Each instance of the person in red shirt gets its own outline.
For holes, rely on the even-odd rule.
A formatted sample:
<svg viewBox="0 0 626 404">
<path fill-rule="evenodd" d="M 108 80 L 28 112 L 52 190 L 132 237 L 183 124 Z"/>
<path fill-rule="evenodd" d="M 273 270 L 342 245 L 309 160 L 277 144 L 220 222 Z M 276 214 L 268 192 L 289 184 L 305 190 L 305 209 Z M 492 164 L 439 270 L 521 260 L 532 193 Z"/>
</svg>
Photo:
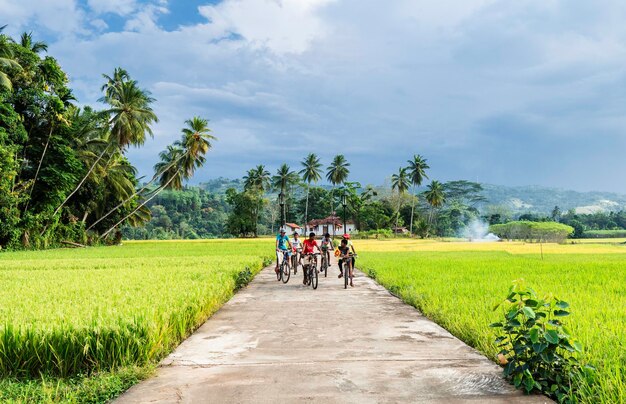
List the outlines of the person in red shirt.
<svg viewBox="0 0 626 404">
<path fill-rule="evenodd" d="M 315 233 L 311 232 L 308 239 L 305 240 L 302 245 L 302 254 L 304 258 L 303 263 L 303 274 L 304 272 L 303 284 L 307 285 L 307 272 L 308 266 L 314 263 L 314 259 L 313 255 L 315 252 L 316 247 L 319 253 L 323 252 L 315 239 Z"/>
</svg>

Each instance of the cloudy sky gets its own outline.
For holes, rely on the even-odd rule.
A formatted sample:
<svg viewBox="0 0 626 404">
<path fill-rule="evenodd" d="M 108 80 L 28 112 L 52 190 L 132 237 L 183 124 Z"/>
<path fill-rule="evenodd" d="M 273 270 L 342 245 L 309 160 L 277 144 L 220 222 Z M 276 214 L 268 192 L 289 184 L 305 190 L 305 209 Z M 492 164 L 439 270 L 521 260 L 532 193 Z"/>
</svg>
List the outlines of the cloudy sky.
<svg viewBox="0 0 626 404">
<path fill-rule="evenodd" d="M 238 177 L 260 162 L 273 171 L 284 161 L 296 168 L 307 153 L 318 152 L 326 165 L 335 153 L 344 153 L 351 163 L 351 180 L 380 184 L 416 153 L 424 155 L 431 165 L 430 177 L 441 180 L 462 179 L 509 185 L 542 185 L 581 190 L 626 191 L 626 1 L 620 0 L 225 0 L 0 0 L 0 25 L 9 24 L 5 31 L 14 36 L 26 30 L 50 45 L 49 51 L 69 74 L 80 103 L 97 105 L 102 76 L 121 65 L 158 99 L 155 108 L 160 118 L 153 140 L 129 155 L 144 174 L 150 174 L 159 150 L 179 136 L 184 120 L 196 115 L 208 118 L 218 140 L 205 167 L 196 176 L 194 183 L 219 176 Z"/>
</svg>

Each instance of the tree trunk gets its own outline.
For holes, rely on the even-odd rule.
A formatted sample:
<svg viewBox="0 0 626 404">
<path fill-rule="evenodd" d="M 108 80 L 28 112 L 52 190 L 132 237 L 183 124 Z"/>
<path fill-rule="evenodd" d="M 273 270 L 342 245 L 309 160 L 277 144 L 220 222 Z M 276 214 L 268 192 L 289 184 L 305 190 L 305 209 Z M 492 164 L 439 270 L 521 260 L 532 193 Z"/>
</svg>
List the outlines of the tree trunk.
<svg viewBox="0 0 626 404">
<path fill-rule="evenodd" d="M 164 186 L 159 188 L 152 196 L 140 204 L 137 208 L 127 215 L 104 233 L 98 238 L 102 239 L 104 238 L 119 225 L 135 213 L 146 204 L 155 197 L 169 185 L 176 177 L 174 174 L 170 179 Z"/>
<path fill-rule="evenodd" d="M 305 208 L 304 225 L 303 227 L 304 229 L 305 234 L 307 230 L 308 216 L 308 207 L 309 199 L 310 183 L 308 188 L 307 186 L 306 204 Z"/>
<path fill-rule="evenodd" d="M 415 190 L 415 186 L 414 188 L 413 199 L 411 209 L 410 228 L 409 232 L 411 237 L 413 237 L 413 230 L 414 214 L 414 210 L 417 197 L 416 198 Z"/>
<path fill-rule="evenodd" d="M 24 209 L 23 213 L 26 213 L 27 209 L 28 209 L 29 205 L 35 185 L 44 159 L 47 151 L 54 126 L 52 123 L 51 125 L 48 137 L 37 168 L 30 191 L 28 200 L 26 201 L 26 205 Z"/>
<path fill-rule="evenodd" d="M 401 194 L 398 194 L 399 198 L 398 207 L 396 217 L 396 222 L 394 232 L 394 236 L 397 236 L 398 225 L 400 213 L 401 203 Z"/>
</svg>

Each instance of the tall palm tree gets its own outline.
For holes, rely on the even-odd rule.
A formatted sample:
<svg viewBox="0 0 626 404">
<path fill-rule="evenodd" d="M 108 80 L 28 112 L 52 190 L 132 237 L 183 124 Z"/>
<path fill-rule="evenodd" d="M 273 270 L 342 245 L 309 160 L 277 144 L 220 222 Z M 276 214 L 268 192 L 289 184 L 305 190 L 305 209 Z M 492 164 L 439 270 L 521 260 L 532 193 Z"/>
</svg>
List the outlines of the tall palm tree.
<svg viewBox="0 0 626 404">
<path fill-rule="evenodd" d="M 445 193 L 442 185 L 439 181 L 433 180 L 428 186 L 428 188 L 425 194 L 425 198 L 429 205 L 431 206 L 428 225 L 431 226 L 432 222 L 433 214 L 434 210 L 441 207 L 445 202 Z"/>
<path fill-rule="evenodd" d="M 23 32 L 20 38 L 20 45 L 25 48 L 33 52 L 34 53 L 38 54 L 43 51 L 47 52 L 48 47 L 46 43 L 39 41 L 34 43 L 32 37 L 32 33 Z"/>
<path fill-rule="evenodd" d="M 398 191 L 398 205 L 396 215 L 396 223 L 395 227 L 398 228 L 398 223 L 402 201 L 402 197 L 408 189 L 410 185 L 410 179 L 408 171 L 408 168 L 404 168 L 400 167 L 397 174 L 393 174 L 391 178 L 392 187 L 392 191 Z"/>
<path fill-rule="evenodd" d="M 87 228 L 88 231 L 111 214 L 120 208 L 137 195 L 141 194 L 149 188 L 153 182 L 162 177 L 165 172 L 176 169 L 179 161 L 187 176 L 191 177 L 197 167 L 199 167 L 206 161 L 204 156 L 212 146 L 211 141 L 217 139 L 211 134 L 211 130 L 208 127 L 208 120 L 199 117 L 195 117 L 184 122 L 188 125 L 182 129 L 182 138 L 174 143 L 175 146 L 168 146 L 167 152 L 162 152 L 161 154 L 168 152 L 171 154 L 172 160 L 165 156 L 161 156 L 161 161 L 155 165 L 155 173 L 151 180 L 140 189 L 121 202 L 114 208 L 101 217 Z M 174 186 L 182 187 L 182 179 L 175 179 L 178 184 Z M 178 150 L 184 150 L 180 154 Z"/>
<path fill-rule="evenodd" d="M 271 183 L 270 178 L 270 172 L 266 170 L 264 165 L 258 165 L 257 167 L 249 170 L 244 178 L 244 189 L 258 194 L 258 201 L 255 213 L 255 238 L 258 234 L 258 225 L 260 210 L 261 208 L 262 196 L 266 190 L 270 187 Z"/>
<path fill-rule="evenodd" d="M 428 176 L 426 174 L 426 170 L 430 168 L 427 163 L 427 159 L 423 158 L 424 157 L 418 154 L 414 155 L 412 160 L 408 160 L 409 165 L 408 168 L 410 179 L 413 186 L 413 195 L 414 197 L 411 208 L 411 212 L 410 235 L 413 236 L 413 226 L 415 205 L 417 197 L 416 190 L 422 183 L 425 178 L 428 179 Z"/>
<path fill-rule="evenodd" d="M 311 182 L 316 183 L 321 179 L 321 169 L 322 165 L 318 156 L 314 153 L 310 153 L 301 163 L 303 169 L 299 173 L 307 184 L 306 204 L 305 208 L 304 225 L 305 233 L 308 220 L 309 194 Z"/>
<path fill-rule="evenodd" d="M 109 145 L 101 153 L 82 179 L 75 188 L 56 209 L 53 214 L 54 217 L 80 188 L 91 174 L 96 166 L 111 147 L 118 147 L 122 152 L 130 145 L 139 146 L 145 142 L 146 134 L 154 136 L 150 125 L 159 121 L 150 105 L 154 100 L 148 91 L 140 89 L 135 81 L 129 80 L 118 82 L 110 87 L 111 92 L 106 94 L 100 100 L 109 104 L 111 108 L 103 112 L 110 117 L 109 122 L 110 128 Z"/>
<path fill-rule="evenodd" d="M 287 189 L 298 182 L 299 178 L 298 174 L 290 169 L 289 165 L 283 163 L 279 168 L 276 173 L 272 178 L 272 187 L 277 190 L 279 190 L 284 196 L 286 200 L 288 195 L 286 193 Z M 286 220 L 286 216 L 284 208 L 282 213 L 281 211 L 282 219 L 282 225 Z"/>
<path fill-rule="evenodd" d="M 333 215 L 336 209 L 335 205 L 334 196 L 335 187 L 344 183 L 347 179 L 350 171 L 349 170 L 350 163 L 348 163 L 344 155 L 336 155 L 333 159 L 331 163 L 327 168 L 326 178 L 332 185 L 332 189 L 331 194 L 333 195 L 332 208 L 333 212 L 330 213 Z M 335 227 L 333 224 L 333 237 L 335 234 Z"/>
<path fill-rule="evenodd" d="M 4 87 L 8 89 L 8 90 L 12 90 L 12 85 L 11 81 L 9 77 L 3 69 L 10 68 L 21 69 L 20 65 L 13 59 L 13 53 L 10 47 L 8 39 L 5 35 L 1 34 L 2 31 L 7 25 L 0 27 L 0 87 Z"/>
<path fill-rule="evenodd" d="M 101 87 L 101 91 L 105 93 L 105 97 L 110 97 L 113 93 L 113 87 L 123 82 L 131 80 L 130 76 L 126 70 L 120 67 L 115 67 L 112 77 L 106 74 L 102 74 L 103 78 L 107 80 Z"/>
</svg>

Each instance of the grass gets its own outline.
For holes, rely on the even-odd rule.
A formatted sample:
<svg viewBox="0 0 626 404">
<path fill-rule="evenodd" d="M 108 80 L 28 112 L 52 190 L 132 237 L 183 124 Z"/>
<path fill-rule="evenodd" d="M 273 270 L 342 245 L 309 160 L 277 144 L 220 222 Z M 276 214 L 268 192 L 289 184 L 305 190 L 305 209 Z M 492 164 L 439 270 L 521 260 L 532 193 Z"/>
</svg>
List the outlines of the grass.
<svg viewBox="0 0 626 404">
<path fill-rule="evenodd" d="M 592 364 L 598 368 L 596 384 L 579 386 L 580 402 L 626 403 L 626 246 L 612 243 L 598 244 L 584 243 L 572 245 L 543 244 L 543 261 L 539 244 L 512 243 L 471 243 L 404 240 L 376 241 L 363 240 L 354 243 L 360 255 L 360 266 L 376 278 L 383 285 L 464 341 L 494 359 L 497 350 L 493 341 L 497 332 L 487 325 L 500 319 L 500 313 L 492 310 L 494 304 L 504 299 L 512 280 L 522 278 L 539 293 L 552 293 L 571 304 L 572 315 L 566 320 L 575 337 L 585 345 L 585 351 L 581 358 L 583 362 Z"/>
<path fill-rule="evenodd" d="M 156 362 L 167 354 L 232 296 L 247 268 L 255 275 L 262 267 L 264 259 L 272 254 L 267 242 L 243 240 L 209 240 L 186 242 L 128 242 L 123 246 L 71 250 L 67 249 L 33 252 L 0 253 L 0 320 L 0 401 L 49 401 L 104 402 L 144 376 Z"/>
</svg>

